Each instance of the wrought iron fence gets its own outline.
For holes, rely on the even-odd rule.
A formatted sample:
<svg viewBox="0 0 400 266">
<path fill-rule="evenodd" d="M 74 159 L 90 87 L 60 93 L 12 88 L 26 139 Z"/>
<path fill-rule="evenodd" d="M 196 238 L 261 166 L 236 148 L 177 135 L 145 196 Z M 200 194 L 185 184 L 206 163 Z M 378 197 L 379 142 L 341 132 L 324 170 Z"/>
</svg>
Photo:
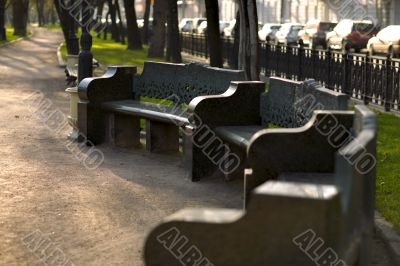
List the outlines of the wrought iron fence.
<svg viewBox="0 0 400 266">
<path fill-rule="evenodd" d="M 345 93 L 356 99 L 364 101 L 366 105 L 370 103 L 384 107 L 386 111 L 394 110 L 399 111 L 400 105 L 400 59 L 380 56 L 370 56 L 366 54 L 351 53 L 348 51 L 339 51 L 312 49 L 300 46 L 284 46 L 261 42 L 260 45 L 260 61 L 261 73 L 267 77 L 276 76 L 297 80 L 314 79 L 320 82 L 328 88 L 337 91 Z M 182 50 L 190 55 L 202 57 L 208 60 L 209 56 L 208 43 L 205 35 L 186 33 L 181 33 Z M 223 52 L 223 59 L 230 67 L 235 66 L 237 55 L 237 50 L 234 45 L 234 40 L 230 38 L 222 38 Z"/>
<path fill-rule="evenodd" d="M 330 89 L 345 93 L 356 99 L 363 100 L 366 104 L 371 103 L 384 107 L 386 111 L 395 110 L 399 111 L 400 73 L 400 59 L 378 56 L 371 56 L 364 54 L 351 53 L 347 51 L 315 50 L 299 46 L 299 47 L 282 46 L 266 43 L 261 43 L 261 56 L 264 57 L 261 61 L 261 72 L 266 76 L 278 76 L 298 80 L 303 80 L 311 78 L 319 81 Z"/>
<path fill-rule="evenodd" d="M 203 34 L 184 33 L 184 31 L 181 35 L 181 41 L 182 51 L 190 55 L 200 57 L 205 59 L 209 59 L 209 46 L 207 36 Z M 235 54 L 234 49 L 234 40 L 231 38 L 221 37 L 222 47 L 222 55 L 224 63 L 232 67 L 236 61 L 237 54 Z"/>
</svg>

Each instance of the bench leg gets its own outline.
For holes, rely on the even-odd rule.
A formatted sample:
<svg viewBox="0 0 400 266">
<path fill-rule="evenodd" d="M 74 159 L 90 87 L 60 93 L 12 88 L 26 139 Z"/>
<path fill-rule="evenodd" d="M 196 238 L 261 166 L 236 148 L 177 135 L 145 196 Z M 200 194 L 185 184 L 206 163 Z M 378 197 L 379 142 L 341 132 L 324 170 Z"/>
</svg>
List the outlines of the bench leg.
<svg viewBox="0 0 400 266">
<path fill-rule="evenodd" d="M 107 139 L 116 146 L 126 148 L 136 147 L 140 145 L 140 118 L 132 116 L 117 114 L 112 114 L 108 116 Z"/>
<path fill-rule="evenodd" d="M 176 125 L 154 121 L 146 120 L 146 145 L 147 151 L 152 152 L 162 152 L 160 153 L 169 152 L 179 152 L 179 129 Z"/>
<path fill-rule="evenodd" d="M 206 154 L 203 148 L 198 147 L 193 144 L 193 134 L 194 132 L 193 127 L 189 126 L 184 127 L 183 146 L 183 162 L 186 169 L 188 173 L 188 178 L 194 181 L 198 181 L 203 178 L 209 176 L 213 175 L 218 169 L 218 165 L 212 162 Z"/>
</svg>

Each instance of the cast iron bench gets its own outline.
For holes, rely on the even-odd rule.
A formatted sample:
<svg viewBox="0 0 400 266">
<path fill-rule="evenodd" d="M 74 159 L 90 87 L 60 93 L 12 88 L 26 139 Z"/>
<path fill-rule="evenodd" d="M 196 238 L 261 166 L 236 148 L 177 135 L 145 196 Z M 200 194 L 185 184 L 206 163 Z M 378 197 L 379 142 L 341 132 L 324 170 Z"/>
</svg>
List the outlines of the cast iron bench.
<svg viewBox="0 0 400 266">
<path fill-rule="evenodd" d="M 262 150 L 269 150 L 270 148 L 262 142 L 263 135 L 267 135 L 275 129 L 267 129 L 267 127 L 300 128 L 308 123 L 314 110 L 348 110 L 348 96 L 325 88 L 313 80 L 308 80 L 304 82 L 300 82 L 279 78 L 270 78 L 269 88 L 269 92 L 263 92 L 263 85 L 259 86 L 259 97 L 244 101 L 230 102 L 234 99 L 227 99 L 223 97 L 203 97 L 204 103 L 203 111 L 211 110 L 216 113 L 214 106 L 221 106 L 221 113 L 224 109 L 222 117 L 213 117 L 209 114 L 201 114 L 204 124 L 209 125 L 214 131 L 216 136 L 222 140 L 229 152 L 237 155 L 239 159 L 234 168 L 232 164 L 226 163 L 229 166 L 225 169 L 218 168 L 225 174 L 226 179 L 231 179 L 237 176 L 243 177 L 243 172 L 247 162 L 247 151 L 252 155 L 254 149 L 261 150 L 260 154 L 256 154 L 263 160 Z M 196 160 L 202 163 L 196 164 L 197 169 L 192 169 L 192 173 L 200 173 L 204 175 L 209 175 L 218 169 L 215 165 L 211 164 L 204 158 L 200 158 Z M 203 155 L 199 151 L 203 147 L 193 147 L 194 156 L 198 157 Z M 285 143 L 276 142 L 278 154 L 281 149 L 286 148 Z M 258 106 L 257 110 L 250 110 L 245 106 L 249 104 L 253 106 Z M 249 189 L 257 185 L 262 181 L 254 180 L 254 184 L 249 185 Z M 195 136 L 189 143 L 196 142 Z M 246 119 L 237 119 L 240 117 L 246 117 Z M 331 149 L 332 155 L 335 150 Z M 214 150 L 218 150 L 215 145 Z M 205 168 L 209 172 L 204 172 Z M 254 173 L 255 178 L 258 173 Z"/>
<path fill-rule="evenodd" d="M 266 173 L 275 173 L 266 177 L 267 181 L 252 191 L 246 210 L 222 209 L 184 209 L 167 218 L 148 234 L 145 246 L 144 258 L 147 266 L 164 265 L 181 265 L 190 262 L 190 265 L 227 265 L 232 266 L 285 265 L 343 265 L 360 266 L 369 265 L 371 256 L 370 245 L 374 230 L 374 205 L 376 138 L 377 127 L 375 114 L 366 107 L 361 105 L 355 107 L 355 111 L 316 111 L 310 122 L 301 129 L 280 129 L 269 134 L 268 147 L 264 152 L 265 158 L 258 158 L 258 163 L 262 163 Z M 332 155 L 329 147 L 332 143 L 318 141 L 322 136 L 326 139 L 336 131 L 347 132 L 345 139 L 338 139 L 333 145 L 339 145 L 338 150 Z M 345 124 L 327 124 L 325 119 L 343 121 Z M 309 150 L 322 150 L 318 156 Z M 323 166 L 328 160 L 329 170 Z M 319 125 L 322 131 L 315 130 Z M 250 167 L 247 171 L 255 170 Z"/>
<path fill-rule="evenodd" d="M 258 113 L 258 103 L 254 105 L 253 101 L 259 99 L 264 84 L 260 82 L 244 82 L 244 71 L 222 69 L 193 64 L 175 64 L 146 62 L 142 75 L 136 75 L 136 67 L 122 66 L 109 67 L 105 75 L 101 77 L 84 79 L 78 86 L 80 101 L 78 105 L 78 122 L 80 133 L 94 144 L 109 142 L 122 147 L 134 147 L 140 142 L 140 119 L 146 119 L 146 146 L 148 151 L 169 152 L 179 150 L 179 128 L 184 128 L 183 147 L 184 157 L 189 166 L 200 164 L 197 157 L 204 158 L 204 155 L 192 156 L 191 145 L 187 143 L 191 139 L 185 135 L 189 129 L 196 132 L 191 125 L 200 118 L 211 123 L 216 119 L 223 119 L 225 108 L 230 111 L 241 103 L 241 109 L 236 118 L 243 123 L 253 123 L 254 121 L 248 119 L 248 113 Z M 216 106 L 211 104 L 204 110 L 204 103 L 212 101 L 213 97 L 222 97 L 230 102 L 226 105 Z M 171 102 L 170 106 L 158 103 L 146 102 L 143 97 L 147 99 L 161 99 L 164 103 Z M 194 180 L 203 175 L 203 170 L 199 169 L 199 173 L 189 173 Z M 207 95 L 208 99 L 204 101 L 203 96 Z M 190 111 L 185 108 L 188 104 Z"/>
</svg>

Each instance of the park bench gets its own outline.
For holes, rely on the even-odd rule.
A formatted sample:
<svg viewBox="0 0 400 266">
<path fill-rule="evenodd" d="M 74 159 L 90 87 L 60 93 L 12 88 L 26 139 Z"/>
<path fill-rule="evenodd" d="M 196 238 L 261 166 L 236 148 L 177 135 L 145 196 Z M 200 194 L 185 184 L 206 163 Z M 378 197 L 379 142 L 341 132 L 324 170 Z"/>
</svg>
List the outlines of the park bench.
<svg viewBox="0 0 400 266">
<path fill-rule="evenodd" d="M 189 107 L 189 111 L 197 112 L 202 117 L 202 123 L 211 127 L 215 134 L 219 141 L 213 141 L 216 143 L 213 148 L 215 157 L 218 156 L 227 161 L 233 159 L 228 157 L 223 158 L 224 151 L 216 152 L 218 145 L 223 146 L 238 157 L 235 165 L 229 162 L 220 164 L 221 168 L 211 164 L 209 158 L 210 153 L 198 151 L 205 149 L 199 145 L 192 147 L 193 156 L 200 157 L 196 159 L 197 165 L 193 165 L 191 171 L 195 174 L 200 172 L 204 176 L 209 175 L 218 169 L 223 172 L 228 180 L 232 179 L 236 176 L 243 177 L 243 171 L 247 163 L 246 152 L 250 149 L 249 155 L 253 156 L 253 150 L 260 150 L 259 157 L 263 161 L 262 151 L 271 149 L 263 141 L 263 136 L 268 135 L 274 131 L 271 127 L 294 128 L 299 128 L 308 123 L 314 110 L 348 110 L 348 96 L 325 88 L 313 80 L 300 82 L 274 77 L 270 79 L 268 92 L 263 92 L 263 85 L 259 86 L 260 94 L 257 98 L 243 100 L 239 99 L 234 103 L 235 98 L 228 99 L 223 96 L 201 97 L 202 101 L 196 105 L 203 105 L 203 114 L 193 110 Z M 209 112 L 217 112 L 214 106 L 221 106 L 221 116 L 213 117 Z M 277 152 L 285 147 L 285 143 L 275 142 Z M 254 172 L 254 184 L 249 189 L 261 183 L 256 179 L 258 172 Z M 257 110 L 245 109 L 248 104 L 258 106 Z M 196 136 L 186 143 L 196 143 Z M 332 155 L 337 150 L 330 148 Z M 329 169 L 328 163 L 322 164 Z M 265 176 L 261 175 L 261 182 Z"/>
<path fill-rule="evenodd" d="M 221 69 L 195 64 L 177 64 L 146 62 L 141 75 L 136 75 L 136 67 L 122 66 L 109 67 L 105 75 L 101 77 L 84 79 L 78 86 L 80 101 L 78 105 L 78 126 L 82 136 L 83 135 L 94 144 L 109 142 L 121 147 L 134 147 L 140 143 L 140 119 L 146 119 L 146 147 L 148 151 L 164 152 L 179 151 L 179 128 L 185 129 L 191 125 L 191 114 L 185 110 L 188 105 L 191 110 L 200 114 L 201 119 L 209 121 L 210 117 L 202 117 L 202 104 L 198 105 L 204 95 L 223 95 L 227 99 L 234 98 L 233 103 L 251 101 L 259 98 L 260 91 L 257 87 L 260 83 L 246 82 L 230 82 L 244 80 L 244 71 Z M 218 117 L 225 106 L 213 106 L 207 115 L 211 117 Z M 258 102 L 255 106 L 250 104 L 242 111 L 248 110 L 258 111 Z M 191 145 L 184 145 L 184 156 L 192 153 L 186 150 Z M 247 117 L 242 117 L 241 121 L 246 121 Z M 153 102 L 144 100 L 153 98 Z M 154 102 L 154 98 L 163 102 Z M 164 104 L 170 102 L 169 106 Z"/>
<path fill-rule="evenodd" d="M 184 209 L 170 216 L 152 230 L 146 239 L 144 257 L 147 266 L 164 265 L 221 265 L 238 266 L 279 265 L 283 266 L 302 265 L 345 265 L 354 266 L 369 265 L 370 252 L 369 245 L 373 236 L 376 139 L 377 124 L 375 114 L 363 105 L 355 106 L 355 111 L 316 111 L 310 123 L 300 130 L 296 129 L 279 129 L 277 140 L 271 136 L 270 142 L 281 141 L 281 149 L 265 149 L 264 167 L 277 174 L 274 179 L 265 182 L 252 191 L 246 210 L 222 209 Z M 326 139 L 337 130 L 348 133 L 345 141 L 339 141 L 340 149 L 332 156 L 328 149 L 317 157 L 307 156 L 308 150 L 304 150 L 305 144 L 310 150 L 321 145 L 323 149 L 328 145 L 314 141 L 323 134 Z M 337 121 L 351 121 L 351 125 L 342 126 L 338 124 L 321 128 L 323 133 L 314 130 L 322 123 L 333 118 Z M 334 167 L 331 172 L 321 173 L 314 166 L 322 161 L 331 160 Z M 271 164 L 270 158 L 277 157 Z M 295 158 L 292 152 L 299 156 L 304 156 Z M 292 163 L 297 165 L 294 169 Z"/>
</svg>

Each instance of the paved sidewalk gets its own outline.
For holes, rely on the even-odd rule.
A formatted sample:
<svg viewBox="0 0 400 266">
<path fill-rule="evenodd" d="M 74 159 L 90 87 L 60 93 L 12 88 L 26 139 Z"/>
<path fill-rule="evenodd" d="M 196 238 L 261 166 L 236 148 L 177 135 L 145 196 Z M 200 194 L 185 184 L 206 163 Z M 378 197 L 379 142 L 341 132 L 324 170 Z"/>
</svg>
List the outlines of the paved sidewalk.
<svg viewBox="0 0 400 266">
<path fill-rule="evenodd" d="M 61 111 L 64 115 L 68 113 L 69 99 L 65 92 L 63 70 L 57 66 L 56 49 L 62 38 L 61 33 L 35 28 L 33 37 L 0 49 L 0 246 L 0 265 L 58 265 L 48 256 L 52 252 L 59 252 L 75 265 L 142 265 L 142 250 L 144 238 L 149 230 L 164 217 L 184 207 L 220 207 L 241 208 L 241 182 L 227 184 L 219 178 L 211 178 L 203 182 L 193 183 L 187 179 L 179 157 L 155 155 L 149 155 L 143 149 L 131 151 L 102 146 L 97 147 L 104 153 L 105 161 L 98 169 L 88 170 L 69 150 L 66 144 L 67 127 L 62 128 L 60 132 L 48 129 L 47 124 L 40 120 L 24 99 L 35 93 L 44 95 L 52 104 L 50 108 Z M 389 264 L 382 244 L 378 240 L 375 245 L 374 257 L 375 265 L 385 266 Z M 35 247 L 26 245 L 32 238 L 39 236 L 44 240 Z"/>
</svg>

